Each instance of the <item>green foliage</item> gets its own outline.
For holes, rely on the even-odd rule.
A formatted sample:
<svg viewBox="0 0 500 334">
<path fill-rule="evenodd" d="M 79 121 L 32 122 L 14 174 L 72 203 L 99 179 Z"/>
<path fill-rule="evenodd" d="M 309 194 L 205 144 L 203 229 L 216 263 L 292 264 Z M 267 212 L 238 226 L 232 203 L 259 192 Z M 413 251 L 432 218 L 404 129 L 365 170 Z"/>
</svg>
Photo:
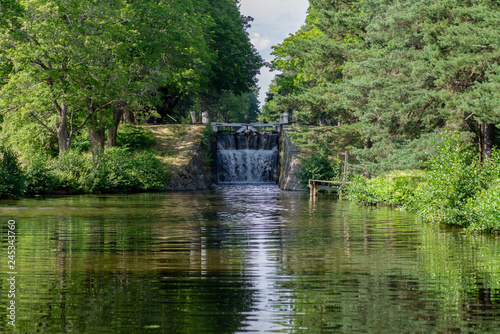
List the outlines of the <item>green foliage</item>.
<svg viewBox="0 0 500 334">
<path fill-rule="evenodd" d="M 40 195 L 44 195 L 52 193 L 56 186 L 56 179 L 49 166 L 50 157 L 36 152 L 32 152 L 28 156 L 27 160 L 24 165 L 26 188 L 25 194 L 28 196 Z"/>
<path fill-rule="evenodd" d="M 491 188 L 482 190 L 478 195 L 467 204 L 467 217 L 470 223 L 468 229 L 472 231 L 482 231 L 491 233 L 500 231 L 500 179 L 498 179 L 493 181 Z"/>
<path fill-rule="evenodd" d="M 365 172 L 377 175 L 397 169 L 397 170 L 422 169 L 429 157 L 436 154 L 437 147 L 442 144 L 442 142 L 448 138 L 448 132 L 437 131 L 432 133 L 424 134 L 418 138 L 413 140 L 408 140 L 396 139 L 389 141 L 378 141 L 374 143 L 370 149 L 366 149 L 361 145 L 351 151 L 356 157 Z M 462 134 L 462 141 L 464 142 L 473 140 L 469 134 Z M 366 128 L 362 126 L 359 132 L 363 132 Z"/>
<path fill-rule="evenodd" d="M 23 9 L 19 4 L 19 2 L 15 0 L 0 0 L 0 28 L 4 28 L 9 29 L 17 28 L 19 25 L 19 19 L 22 15 Z"/>
<path fill-rule="evenodd" d="M 84 0 L 53 1 L 39 0 L 21 2 L 2 0 L 0 4 L 0 87 L 0 111 L 21 114 L 34 120 L 58 140 L 60 154 L 71 146 L 74 135 L 90 124 L 96 131 L 109 127 L 117 109 L 127 109 L 135 114 L 136 119 L 152 115 L 159 116 L 155 111 L 157 104 L 164 103 L 160 111 L 169 113 L 180 102 L 201 100 L 213 103 L 219 101 L 220 94 L 229 92 L 223 108 L 226 113 L 238 107 L 234 112 L 246 117 L 250 107 L 255 119 L 255 99 L 251 100 L 247 96 L 256 86 L 256 76 L 264 63 L 252 45 L 247 32 L 251 19 L 240 15 L 237 2 L 231 0 L 217 1 L 197 0 L 173 1 L 118 1 L 104 2 Z M 11 29 L 14 18 L 23 24 L 22 35 Z M 102 137 L 95 136 L 94 150 L 101 144 Z M 77 150 L 87 150 L 81 145 Z M 24 134 L 30 131 L 23 128 Z"/>
<path fill-rule="evenodd" d="M 355 151 L 359 164 L 379 173 L 390 170 L 420 168 L 422 162 L 434 153 L 435 143 L 443 131 L 458 131 L 469 134 L 472 140 L 482 139 L 478 124 L 500 124 L 499 95 L 498 39 L 500 35 L 500 16 L 491 14 L 499 11 L 499 3 L 494 1 L 439 0 L 433 1 L 389 1 L 373 0 L 337 1 L 311 0 L 306 25 L 275 48 L 273 66 L 283 72 L 275 79 L 269 93 L 263 116 L 269 118 L 281 112 L 293 110 L 301 123 L 326 125 L 334 124 L 339 120 L 343 123 L 361 122 L 361 139 L 367 142 L 366 146 Z"/>
<path fill-rule="evenodd" d="M 331 181 L 341 179 L 343 163 L 338 159 L 331 159 L 331 151 L 323 144 L 319 149 L 313 153 L 310 157 L 301 159 L 301 165 L 298 170 L 297 175 L 298 179 L 304 187 L 308 187 L 309 179 L 324 180 Z"/>
<path fill-rule="evenodd" d="M 19 163 L 17 154 L 10 148 L 0 144 L 0 198 L 17 198 L 23 195 L 25 190 L 24 174 Z"/>
<path fill-rule="evenodd" d="M 0 136 L 1 140 L 8 144 L 23 157 L 28 156 L 33 152 L 41 152 L 52 156 L 57 155 L 58 151 L 57 144 L 57 139 L 38 123 L 28 116 L 17 113 L 7 113 L 5 119 Z"/>
<path fill-rule="evenodd" d="M 165 185 L 167 178 L 167 172 L 165 168 L 151 151 L 132 151 L 127 148 L 110 148 L 99 157 L 97 165 L 88 172 L 84 177 L 82 187 L 86 193 L 118 193 L 148 191 L 156 191 L 165 190 Z"/>
<path fill-rule="evenodd" d="M 430 158 L 427 164 L 428 169 L 424 174 L 417 177 L 412 176 L 408 177 L 380 176 L 373 179 L 366 179 L 362 177 L 356 177 L 348 188 L 347 198 L 361 203 L 374 205 L 378 204 L 403 207 L 414 211 L 426 221 L 442 223 L 464 227 L 477 231 L 491 232 L 500 231 L 500 218 L 498 214 L 500 206 L 498 181 L 500 180 L 500 153 L 494 150 L 492 159 L 484 163 L 480 163 L 478 157 L 468 146 L 463 144 L 457 134 L 450 137 L 439 146 L 436 154 Z"/>
<path fill-rule="evenodd" d="M 165 190 L 165 185 L 170 175 L 166 168 L 154 154 L 152 150 L 134 150 L 127 147 L 108 148 L 98 158 L 97 164 L 94 163 L 90 154 L 73 150 L 66 152 L 58 158 L 52 158 L 34 152 L 26 161 L 24 167 L 25 172 L 24 176 L 26 184 L 26 196 L 43 195 L 57 193 L 77 194 L 86 193 L 120 193 Z"/>
<path fill-rule="evenodd" d="M 78 152 L 87 152 L 91 151 L 92 147 L 91 142 L 88 131 L 83 131 L 83 130 L 78 133 L 74 137 L 72 141 L 72 149 Z"/>
<path fill-rule="evenodd" d="M 210 168 L 212 164 L 213 160 L 212 155 L 212 150 L 213 144 L 216 139 L 215 136 L 215 131 L 214 133 L 213 128 L 210 124 L 205 127 L 205 128 L 202 136 L 200 146 L 201 158 L 207 168 Z"/>
<path fill-rule="evenodd" d="M 369 179 L 359 175 L 355 176 L 347 187 L 347 193 L 346 198 L 363 204 L 371 205 L 403 206 L 413 200 L 413 196 L 419 184 L 419 176 L 413 172 L 408 175 L 388 176 L 379 176 L 375 178 Z"/>
<path fill-rule="evenodd" d="M 55 179 L 55 183 L 54 190 L 61 192 L 75 194 L 84 192 L 83 187 L 86 175 L 90 173 L 92 169 L 92 159 L 89 155 L 80 153 L 74 150 L 70 150 L 65 152 L 57 158 L 51 161 L 48 161 L 48 166 Z"/>
<path fill-rule="evenodd" d="M 425 179 L 425 187 L 421 187 L 415 195 L 415 202 L 413 205 L 426 220 L 441 222 L 454 225 L 468 226 L 469 222 L 467 218 L 467 202 L 473 198 L 483 189 L 487 189 L 491 181 L 491 174 L 489 169 L 479 163 L 479 159 L 470 148 L 462 144 L 458 135 L 455 135 L 440 145 L 437 153 L 429 160 L 428 165 L 429 170 Z"/>
<path fill-rule="evenodd" d="M 208 42 L 209 49 L 212 57 L 212 64 L 208 73 L 209 83 L 206 88 L 212 93 L 219 93 L 225 91 L 229 91 L 237 96 L 248 92 L 256 86 L 256 76 L 263 65 L 263 60 L 251 42 L 247 31 L 253 18 L 243 16 L 239 13 L 237 1 L 231 0 L 220 0 L 218 1 L 209 1 L 208 13 L 215 24 L 212 29 L 211 33 L 213 34 Z"/>
<path fill-rule="evenodd" d="M 256 121 L 259 113 L 258 106 L 258 101 L 254 91 L 240 94 L 236 94 L 228 90 L 225 90 L 214 95 L 213 98 L 208 99 L 199 107 L 203 110 L 208 112 L 212 121 L 241 123 L 246 122 L 251 122 Z"/>
<path fill-rule="evenodd" d="M 117 146 L 124 146 L 135 149 L 148 149 L 154 146 L 156 143 L 154 136 L 150 130 L 144 127 L 133 125 L 124 125 L 126 126 L 119 127 L 117 135 Z"/>
</svg>

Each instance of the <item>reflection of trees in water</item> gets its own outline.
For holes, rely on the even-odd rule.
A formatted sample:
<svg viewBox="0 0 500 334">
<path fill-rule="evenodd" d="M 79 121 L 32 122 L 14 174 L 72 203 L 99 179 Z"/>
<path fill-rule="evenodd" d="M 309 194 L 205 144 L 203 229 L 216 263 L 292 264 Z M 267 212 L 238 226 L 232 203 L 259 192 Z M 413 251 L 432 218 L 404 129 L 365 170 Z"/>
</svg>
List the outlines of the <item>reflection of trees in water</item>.
<svg viewBox="0 0 500 334">
<path fill-rule="evenodd" d="M 63 213 L 56 217 L 48 215 L 44 218 L 25 219 L 30 228 L 24 231 L 30 245 L 25 248 L 29 257 L 33 256 L 29 270 L 23 270 L 24 296 L 29 296 L 21 311 L 31 320 L 18 327 L 26 332 L 32 332 L 35 327 L 44 332 L 147 332 L 148 326 L 172 333 L 192 333 L 206 331 L 216 333 L 236 332 L 250 310 L 254 293 L 249 279 L 241 269 L 243 264 L 234 262 L 238 257 L 223 250 L 212 252 L 212 245 L 218 243 L 203 231 L 207 229 L 197 216 L 185 218 L 188 210 L 184 210 L 183 217 L 172 215 L 168 217 L 151 214 L 157 209 L 141 203 L 145 210 L 129 210 L 134 204 L 133 200 L 122 213 L 109 208 L 97 208 L 89 215 L 87 209 L 67 211 L 63 208 L 56 208 Z"/>
<path fill-rule="evenodd" d="M 291 290 L 294 313 L 292 322 L 295 328 L 308 328 L 307 332 L 323 331 L 344 332 L 390 331 L 395 332 L 445 332 L 466 330 L 492 331 L 500 325 L 500 302 L 498 285 L 500 281 L 499 258 L 495 256 L 495 242 L 487 242 L 481 237 L 441 231 L 435 226 L 424 225 L 403 213 L 386 209 L 360 207 L 349 202 L 335 203 L 325 197 L 314 203 L 309 202 L 306 195 L 303 200 L 292 201 L 284 215 L 287 230 L 280 255 L 282 266 L 281 273 L 291 279 L 281 283 L 280 288 Z"/>
<path fill-rule="evenodd" d="M 259 196 L 234 189 L 231 194 L 217 192 L 170 194 L 151 194 L 134 196 L 72 199 L 67 204 L 46 202 L 55 208 L 25 214 L 19 221 L 18 255 L 20 278 L 19 316 L 30 321 L 19 321 L 20 332 L 101 332 L 147 332 L 151 327 L 168 333 L 233 332 L 251 327 L 244 327 L 265 314 L 269 319 L 294 332 L 365 332 L 369 331 L 406 332 L 448 332 L 462 330 L 493 332 L 500 324 L 500 263 L 496 237 L 468 235 L 415 222 L 413 216 L 386 209 L 365 208 L 346 202 L 340 204 L 325 197 L 310 205 L 308 194 L 268 193 L 263 189 Z M 253 275 L 264 273 L 255 270 L 260 264 L 267 276 L 262 289 Z M 258 263 L 262 253 L 266 261 Z"/>
</svg>

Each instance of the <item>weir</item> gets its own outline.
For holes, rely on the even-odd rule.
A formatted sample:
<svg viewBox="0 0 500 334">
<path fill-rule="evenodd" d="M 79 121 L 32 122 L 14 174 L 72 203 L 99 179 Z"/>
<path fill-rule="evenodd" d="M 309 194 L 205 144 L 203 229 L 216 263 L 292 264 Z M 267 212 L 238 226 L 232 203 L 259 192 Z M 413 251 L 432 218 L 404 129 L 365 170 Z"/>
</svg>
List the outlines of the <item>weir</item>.
<svg viewBox="0 0 500 334">
<path fill-rule="evenodd" d="M 278 168 L 279 146 L 279 134 L 273 133 L 266 133 L 253 132 L 249 133 L 218 134 L 217 139 L 217 178 L 219 183 L 277 183 L 279 176 Z"/>
</svg>

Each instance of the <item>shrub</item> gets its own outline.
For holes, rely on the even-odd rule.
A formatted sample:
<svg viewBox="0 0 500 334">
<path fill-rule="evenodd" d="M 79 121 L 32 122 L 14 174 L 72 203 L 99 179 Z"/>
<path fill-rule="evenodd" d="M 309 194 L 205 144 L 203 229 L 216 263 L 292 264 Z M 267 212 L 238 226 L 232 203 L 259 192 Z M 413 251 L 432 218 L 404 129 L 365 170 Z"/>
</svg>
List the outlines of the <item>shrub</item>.
<svg viewBox="0 0 500 334">
<path fill-rule="evenodd" d="M 331 153 L 325 145 L 321 145 L 319 149 L 308 158 L 303 158 L 297 173 L 297 177 L 303 186 L 307 187 L 310 179 L 329 180 L 335 180 L 340 178 L 342 174 L 342 162 L 337 159 L 333 159 L 330 157 Z"/>
<path fill-rule="evenodd" d="M 29 156 L 29 157 L 24 166 L 26 185 L 26 195 L 31 196 L 49 194 L 55 189 L 56 184 L 56 180 L 51 169 L 49 164 L 50 160 L 48 156 L 33 152 Z"/>
<path fill-rule="evenodd" d="M 420 188 L 415 195 L 415 205 L 419 213 L 425 220 L 441 222 L 454 225 L 467 226 L 468 222 L 466 215 L 466 203 L 483 189 L 487 188 L 489 180 L 480 163 L 478 158 L 471 149 L 461 144 L 458 135 L 454 135 L 451 139 L 444 142 L 438 149 L 438 153 L 430 158 L 428 165 L 429 170 L 425 179 L 425 186 Z"/>
<path fill-rule="evenodd" d="M 124 146 L 137 149 L 147 149 L 153 147 L 156 143 L 154 136 L 150 130 L 144 127 L 133 125 L 126 125 L 118 128 L 117 139 L 117 146 Z"/>
<path fill-rule="evenodd" d="M 167 173 L 166 169 L 151 151 L 133 151 L 127 148 L 108 148 L 98 159 L 98 163 L 85 177 L 83 188 L 85 192 L 92 193 L 113 192 L 118 193 L 144 191 L 155 191 L 164 190 L 167 177 Z"/>
<path fill-rule="evenodd" d="M 415 190 L 418 186 L 418 178 L 413 175 L 397 176 L 380 176 L 370 179 L 358 175 L 353 178 L 351 184 L 347 185 L 346 198 L 357 202 L 369 205 L 371 205 L 405 206 L 412 202 Z"/>
<path fill-rule="evenodd" d="M 92 148 L 91 141 L 89 136 L 88 131 L 79 131 L 81 132 L 74 136 L 71 144 L 72 150 L 76 150 L 78 152 L 88 152 L 92 150 Z"/>
<path fill-rule="evenodd" d="M 134 176 L 134 180 L 137 180 L 137 191 L 160 191 L 166 189 L 166 182 L 169 177 L 167 169 L 161 163 L 159 159 L 154 156 L 153 152 L 149 151 L 143 151 L 141 152 L 135 152 L 130 162 L 130 167 L 131 176 Z"/>
<path fill-rule="evenodd" d="M 483 231 L 491 233 L 494 232 L 500 232 L 500 179 L 496 179 L 492 187 L 486 190 L 481 191 L 476 198 L 475 198 L 468 203 L 467 212 L 467 216 L 469 224 L 468 229 L 474 231 Z"/>
<path fill-rule="evenodd" d="M 0 198 L 17 198 L 23 195 L 25 190 L 25 185 L 23 172 L 18 161 L 18 156 L 9 148 L 0 144 Z"/>
<path fill-rule="evenodd" d="M 51 166 L 52 171 L 55 178 L 55 190 L 71 193 L 79 193 L 83 192 L 82 186 L 86 177 L 92 169 L 92 161 L 91 157 L 73 150 L 70 150 L 58 158 L 53 160 Z"/>
</svg>

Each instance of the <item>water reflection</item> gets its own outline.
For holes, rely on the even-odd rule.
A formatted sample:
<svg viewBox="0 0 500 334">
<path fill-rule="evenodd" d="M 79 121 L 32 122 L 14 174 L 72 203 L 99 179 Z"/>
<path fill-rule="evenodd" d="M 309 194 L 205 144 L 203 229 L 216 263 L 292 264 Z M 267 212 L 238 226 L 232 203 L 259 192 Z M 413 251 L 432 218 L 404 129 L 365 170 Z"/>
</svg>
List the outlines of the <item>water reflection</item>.
<svg viewBox="0 0 500 334">
<path fill-rule="evenodd" d="M 72 197 L 0 202 L 0 219 L 16 219 L 18 230 L 19 307 L 17 333 L 43 332 L 48 333 L 102 333 L 111 332 L 148 333 L 325 332 L 346 333 L 369 332 L 461 332 L 488 333 L 500 328 L 500 251 L 498 238 L 473 235 L 416 222 L 414 216 L 389 209 L 364 208 L 348 202 L 340 203 L 325 197 L 311 204 L 308 194 L 282 192 L 275 186 L 241 186 L 230 185 L 199 193 L 142 194 L 130 196 Z M 2 253 L 6 251 L 6 226 L 2 226 Z M 6 283 L 2 280 L 0 293 L 5 297 Z M 1 332 L 9 329 L 1 322 Z"/>
</svg>

